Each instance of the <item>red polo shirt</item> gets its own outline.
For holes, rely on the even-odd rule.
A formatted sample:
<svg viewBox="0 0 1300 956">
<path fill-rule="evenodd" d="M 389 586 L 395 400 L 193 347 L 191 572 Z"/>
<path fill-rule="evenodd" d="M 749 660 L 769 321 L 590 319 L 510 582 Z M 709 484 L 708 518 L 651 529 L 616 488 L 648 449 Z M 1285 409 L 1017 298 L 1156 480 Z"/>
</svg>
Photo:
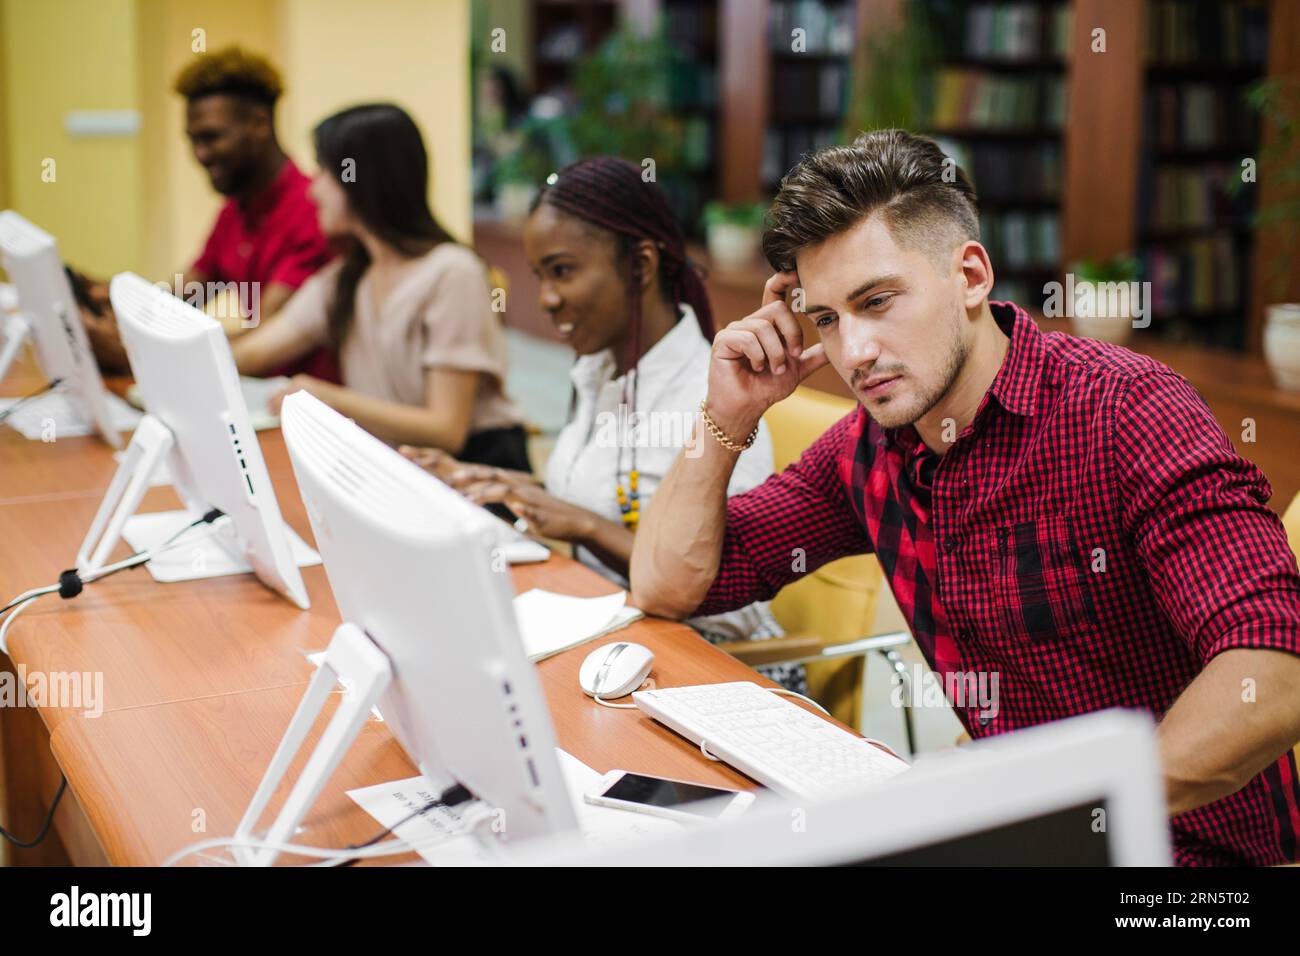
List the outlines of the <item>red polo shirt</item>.
<svg viewBox="0 0 1300 956">
<path fill-rule="evenodd" d="M 327 240 L 319 228 L 316 208 L 308 193 L 310 181 L 287 156 L 281 170 L 269 187 L 244 204 L 233 198 L 223 206 L 202 252 L 192 267 L 209 281 L 259 284 L 261 290 L 279 282 L 295 290 L 333 257 Z M 333 349 L 321 349 L 272 373 L 289 375 L 304 372 L 335 383 L 342 382 L 337 357 Z"/>
<path fill-rule="evenodd" d="M 231 199 L 223 206 L 202 252 L 192 268 L 214 282 L 256 282 L 265 287 L 278 282 L 295 289 L 332 258 L 327 241 L 318 226 L 316 207 L 308 195 L 310 180 L 287 157 L 281 171 L 269 187 L 246 203 Z"/>
</svg>

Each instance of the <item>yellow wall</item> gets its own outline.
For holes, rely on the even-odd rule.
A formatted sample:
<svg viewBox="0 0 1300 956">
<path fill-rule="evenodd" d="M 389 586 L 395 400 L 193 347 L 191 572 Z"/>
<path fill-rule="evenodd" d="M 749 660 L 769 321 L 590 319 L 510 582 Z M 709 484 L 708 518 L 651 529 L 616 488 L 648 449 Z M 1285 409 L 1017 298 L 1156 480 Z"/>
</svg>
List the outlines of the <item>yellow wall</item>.
<svg viewBox="0 0 1300 956">
<path fill-rule="evenodd" d="M 0 39 L 0 209 L 8 208 L 8 178 L 7 174 L 8 152 L 6 137 L 6 122 L 7 98 L 4 92 L 6 84 L 5 53 L 5 43 Z M 0 38 L 6 36 L 5 5 L 0 1 Z"/>
<path fill-rule="evenodd" d="M 386 0 L 376 4 L 351 0 L 0 0 L 0 199 L 57 236 L 68 261 L 102 276 L 127 268 L 161 279 L 193 261 L 221 203 L 191 156 L 183 134 L 183 103 L 170 90 L 172 77 L 192 56 L 193 30 L 203 28 L 208 51 L 235 42 L 269 56 L 282 70 L 287 91 L 278 111 L 277 126 L 282 143 L 305 172 L 314 169 L 309 130 L 326 114 L 362 101 L 389 100 L 409 110 L 420 126 L 433 160 L 433 209 L 451 232 L 463 238 L 470 237 L 469 0 Z M 63 132 L 64 115 L 71 109 L 140 109 L 141 131 L 135 138 L 71 139 Z M 47 155 L 57 159 L 57 183 L 40 182 L 41 159 Z"/>
<path fill-rule="evenodd" d="M 143 271 L 151 277 L 169 279 L 175 271 L 188 268 L 200 250 L 224 200 L 210 188 L 206 175 L 194 160 L 184 133 L 184 101 L 171 90 L 175 75 L 196 55 L 193 31 L 202 29 L 201 41 L 209 51 L 235 43 L 276 60 L 274 5 L 261 0 L 139 0 L 140 89 L 143 116 L 142 133 L 145 238 Z"/>
<path fill-rule="evenodd" d="M 279 0 L 280 62 L 290 80 L 278 121 L 283 145 L 308 169 L 315 168 L 310 131 L 321 118 L 344 107 L 370 101 L 391 101 L 410 112 L 421 130 L 431 157 L 432 208 L 449 231 L 465 241 L 471 237 L 469 60 L 468 56 L 469 0 L 387 0 L 381 3 L 359 3 L 354 0 Z"/>
<path fill-rule="evenodd" d="M 66 260 L 100 275 L 138 266 L 141 237 L 140 145 L 137 136 L 72 138 L 63 129 L 67 111 L 138 109 L 138 89 L 132 64 L 136 63 L 135 0 L 3 0 L 3 109 L 7 204 L 57 236 Z M 43 160 L 54 159 L 55 181 L 42 181 Z"/>
</svg>

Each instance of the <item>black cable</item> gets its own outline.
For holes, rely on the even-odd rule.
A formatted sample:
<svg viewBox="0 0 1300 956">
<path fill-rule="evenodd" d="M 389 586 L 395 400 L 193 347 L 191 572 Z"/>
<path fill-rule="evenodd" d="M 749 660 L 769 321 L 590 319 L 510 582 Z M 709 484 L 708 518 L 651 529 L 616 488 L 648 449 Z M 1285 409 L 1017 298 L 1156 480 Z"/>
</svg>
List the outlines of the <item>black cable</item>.
<svg viewBox="0 0 1300 956">
<path fill-rule="evenodd" d="M 156 548 L 137 552 L 121 560 L 134 563 L 124 564 L 105 573 L 93 577 L 90 582 L 83 582 L 76 568 L 61 572 L 58 590 L 61 596 L 66 599 L 77 596 L 86 583 L 95 583 L 121 571 L 130 570 L 141 566 L 151 560 L 155 553 L 160 553 L 174 543 L 187 532 L 203 524 L 210 524 L 225 514 L 219 509 L 214 508 L 177 531 Z"/>
<path fill-rule="evenodd" d="M 24 849 L 33 848 L 43 841 L 52 825 L 55 813 L 67 786 L 66 776 L 61 775 L 61 783 L 47 814 L 43 825 L 37 836 L 32 841 L 25 841 L 18 839 L 0 826 L 0 835 L 16 846 Z"/>
<path fill-rule="evenodd" d="M 461 784 L 455 784 L 442 792 L 439 797 L 411 813 L 391 826 L 387 827 L 365 842 L 347 845 L 346 849 L 360 849 L 374 845 L 389 835 L 398 827 L 438 806 L 453 807 L 474 799 L 473 794 Z M 340 866 L 351 866 L 359 862 L 359 858 L 354 858 L 340 864 Z"/>
<path fill-rule="evenodd" d="M 58 585 L 53 585 L 33 593 L 29 593 L 15 599 L 0 609 L 0 615 L 21 604 L 30 599 L 34 599 L 41 596 L 58 591 L 61 587 Z"/>
<path fill-rule="evenodd" d="M 44 386 L 37 390 L 19 398 L 1 412 L 0 410 L 0 424 L 20 407 L 26 403 L 58 387 L 62 382 L 63 378 L 55 378 Z"/>
<path fill-rule="evenodd" d="M 75 597 L 81 593 L 87 583 L 95 583 L 121 571 L 133 569 L 147 563 L 155 553 L 159 553 L 171 545 L 187 532 L 203 524 L 210 524 L 225 514 L 219 509 L 213 508 L 197 519 L 180 529 L 155 549 L 137 552 L 121 560 L 134 563 L 124 564 L 112 570 L 94 577 L 86 583 L 75 568 L 60 572 L 59 583 L 32 593 L 28 593 L 15 599 L 0 609 L 0 616 L 25 601 L 57 591 L 63 599 L 69 599 Z"/>
</svg>

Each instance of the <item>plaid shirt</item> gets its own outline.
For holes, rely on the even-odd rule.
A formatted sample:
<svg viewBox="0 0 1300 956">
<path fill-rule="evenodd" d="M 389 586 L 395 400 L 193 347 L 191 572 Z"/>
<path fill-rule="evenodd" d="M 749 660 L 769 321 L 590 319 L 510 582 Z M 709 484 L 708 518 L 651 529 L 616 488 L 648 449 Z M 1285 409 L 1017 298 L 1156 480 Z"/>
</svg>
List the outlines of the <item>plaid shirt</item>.
<svg viewBox="0 0 1300 956">
<path fill-rule="evenodd" d="M 1300 653 L 1300 575 L 1279 518 L 1265 506 L 1272 491 L 1261 471 L 1238 455 L 1200 397 L 1181 376 L 1151 359 L 1105 343 L 1054 333 L 1043 335 L 1023 309 L 995 302 L 992 314 L 1011 340 L 1007 356 L 972 420 L 941 457 L 928 450 L 913 426 L 884 430 L 859 407 L 826 432 L 795 464 L 750 492 L 729 499 L 720 571 L 697 614 L 715 613 L 769 598 L 798 576 L 838 557 L 874 551 L 913 634 L 971 736 L 977 738 L 1109 707 L 1140 708 L 1160 718 L 1212 657 L 1229 648 L 1264 648 Z M 1171 819 L 1176 861 L 1182 864 L 1274 864 L 1297 859 L 1300 790 L 1294 754 L 1290 752 L 1235 794 Z M 979 675 L 998 675 L 996 708 L 965 692 Z"/>
</svg>

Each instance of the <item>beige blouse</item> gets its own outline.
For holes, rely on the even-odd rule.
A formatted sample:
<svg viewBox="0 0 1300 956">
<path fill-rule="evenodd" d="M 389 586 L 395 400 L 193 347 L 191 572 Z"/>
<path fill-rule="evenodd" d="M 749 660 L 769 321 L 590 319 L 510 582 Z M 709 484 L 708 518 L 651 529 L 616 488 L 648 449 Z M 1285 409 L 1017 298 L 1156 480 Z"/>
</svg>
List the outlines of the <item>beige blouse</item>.
<svg viewBox="0 0 1300 956">
<path fill-rule="evenodd" d="M 352 324 L 339 355 L 345 386 L 379 399 L 414 406 L 425 405 L 425 369 L 436 368 L 481 372 L 471 418 L 470 433 L 522 423 L 522 415 L 503 390 L 506 373 L 506 342 L 499 315 L 492 311 L 487 271 L 476 255 L 464 246 L 444 242 L 425 254 L 399 279 L 376 314 L 369 276 L 363 276 L 357 287 Z M 328 315 L 342 261 L 338 259 L 311 277 L 286 304 L 277 321 L 292 323 L 314 346 L 328 343 Z"/>
</svg>

